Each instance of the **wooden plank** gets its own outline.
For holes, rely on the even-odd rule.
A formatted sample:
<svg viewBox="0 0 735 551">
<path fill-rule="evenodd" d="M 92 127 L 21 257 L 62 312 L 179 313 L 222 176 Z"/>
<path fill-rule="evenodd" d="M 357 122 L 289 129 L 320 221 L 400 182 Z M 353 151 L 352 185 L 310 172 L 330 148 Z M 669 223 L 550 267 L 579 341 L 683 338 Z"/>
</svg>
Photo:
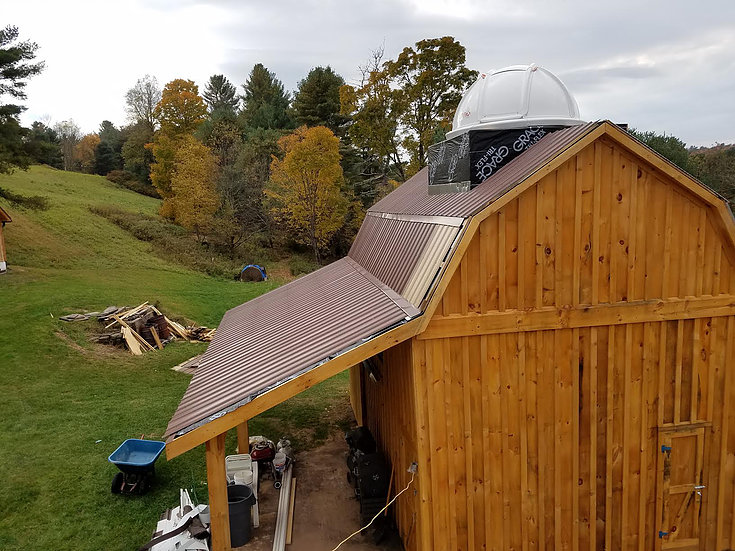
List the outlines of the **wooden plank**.
<svg viewBox="0 0 735 551">
<path fill-rule="evenodd" d="M 707 225 L 707 213 L 706 208 L 699 207 L 699 218 L 697 228 L 697 253 L 695 279 L 695 295 L 700 297 L 703 293 L 705 262 L 705 237 Z"/>
<path fill-rule="evenodd" d="M 578 155 L 575 159 L 575 184 L 574 207 L 574 227 L 572 281 L 572 299 L 571 304 L 577 307 L 580 303 L 581 287 L 580 283 L 581 279 L 582 247 L 582 193 L 584 172 L 583 174 L 584 165 Z"/>
<path fill-rule="evenodd" d="M 538 184 L 535 189 L 536 193 L 536 216 L 535 239 L 535 307 L 540 309 L 543 305 L 543 294 L 544 290 L 543 279 L 544 272 L 543 268 L 544 264 L 544 240 L 543 233 L 544 215 L 542 207 L 544 198 L 542 185 Z"/>
<path fill-rule="evenodd" d="M 211 534 L 211 551 L 229 551 L 231 547 L 230 542 L 229 512 L 227 490 L 225 460 L 225 434 L 221 433 L 206 442 L 206 457 L 207 481 L 211 522 L 210 528 Z"/>
<path fill-rule="evenodd" d="M 698 401 L 700 389 L 699 384 L 700 371 L 699 366 L 702 358 L 701 341 L 702 319 L 698 318 L 694 320 L 692 363 L 691 361 L 692 376 L 690 392 L 690 406 L 689 419 L 692 423 L 698 419 Z"/>
<path fill-rule="evenodd" d="M 498 309 L 502 311 L 506 309 L 507 303 L 506 261 L 506 234 L 505 211 L 501 210 L 498 214 L 498 249 L 497 253 L 498 261 Z"/>
<path fill-rule="evenodd" d="M 236 426 L 238 454 L 246 454 L 250 453 L 249 446 L 249 436 L 248 421 L 246 420 Z"/>
<path fill-rule="evenodd" d="M 599 274 L 601 253 L 600 248 L 601 181 L 602 179 L 602 145 L 599 143 L 594 143 L 594 168 L 593 191 L 593 213 L 592 242 L 591 246 L 592 250 L 592 304 L 595 305 L 599 303 L 599 289 L 600 283 Z"/>
<path fill-rule="evenodd" d="M 589 512 L 590 520 L 589 551 L 597 551 L 597 531 L 596 527 L 597 513 L 597 473 L 598 451 L 597 443 L 598 433 L 597 427 L 598 387 L 598 329 L 594 327 L 590 329 L 589 355 L 588 366 L 590 387 L 589 388 L 590 439 L 589 470 Z"/>
<path fill-rule="evenodd" d="M 725 356 L 723 394 L 724 398 L 721 408 L 722 421 L 721 426 L 718 488 L 717 489 L 717 506 L 715 548 L 718 550 L 725 547 L 724 532 L 726 508 L 725 503 L 726 476 L 725 468 L 728 452 L 729 433 L 730 429 L 729 424 L 731 413 L 731 406 L 732 366 L 727 366 L 727 359 L 735 358 L 735 327 L 734 318 L 730 317 L 727 324 L 727 350 Z M 730 519 L 731 526 L 730 548 L 735 541 L 735 517 Z M 731 518 L 735 510 L 735 490 L 733 496 L 733 504 L 728 514 Z M 714 372 L 713 365 L 710 369 Z M 715 339 L 713 334 L 713 343 Z"/>
<path fill-rule="evenodd" d="M 490 470 L 486 474 L 486 480 L 489 480 L 490 501 L 487 506 L 490 510 L 489 521 L 486 526 L 486 543 L 492 551 L 506 550 L 506 542 L 509 543 L 509 538 L 504 525 L 503 481 L 505 477 L 503 459 L 502 383 L 500 374 L 501 366 L 501 341 L 500 336 L 482 336 L 487 344 L 485 357 L 487 365 L 483 373 L 483 382 L 488 388 L 484 397 L 488 402 L 489 445 L 488 452 L 489 458 L 488 465 Z"/>
<path fill-rule="evenodd" d="M 484 314 L 471 314 L 467 316 L 447 316 L 434 319 L 426 330 L 416 337 L 420 339 L 427 339 L 528 331 L 551 330 L 561 328 L 575 328 L 675 320 L 680 320 L 731 315 L 735 310 L 735 296 L 725 296 L 660 300 L 656 299 L 614 304 L 602 304 L 577 308 L 563 308 L 547 307 L 539 310 L 527 311 L 511 310 L 503 312 L 492 312 Z"/>
<path fill-rule="evenodd" d="M 431 509 L 432 486 L 431 467 L 431 449 L 429 419 L 429 408 L 427 392 L 428 383 L 427 378 L 427 360 L 424 353 L 432 344 L 420 342 L 413 339 L 412 344 L 412 355 L 414 386 L 413 386 L 415 410 L 417 433 L 417 444 L 419 496 L 419 507 L 417 521 L 419 548 L 424 549 L 431 549 L 433 545 L 433 529 Z"/>
<path fill-rule="evenodd" d="M 543 227 L 541 247 L 543 251 L 543 262 L 542 269 L 543 273 L 542 306 L 548 306 L 556 305 L 556 269 L 557 247 L 560 245 L 556 242 L 555 217 L 557 199 L 556 195 L 558 174 L 554 172 L 538 184 L 542 189 L 543 196 L 539 208 L 543 208 Z"/>
<path fill-rule="evenodd" d="M 546 527 L 546 487 L 549 482 L 546 467 L 549 461 L 549 454 L 547 444 L 549 440 L 549 427 L 553 430 L 549 421 L 551 417 L 547 401 L 554 393 L 546 392 L 537 392 L 537 411 L 538 455 L 539 459 L 538 466 L 538 501 L 539 551 L 545 551 L 548 535 Z M 545 344 L 547 333 L 539 332 L 535 334 L 537 338 L 536 359 L 536 376 L 539 387 L 550 388 L 545 385 L 550 376 L 553 382 L 553 373 L 551 369 L 547 369 L 547 364 L 550 360 L 549 351 Z"/>
<path fill-rule="evenodd" d="M 129 350 L 132 354 L 137 356 L 142 354 L 140 345 L 137 340 L 133 337 L 132 333 L 132 329 L 129 327 L 122 327 L 121 332 Z"/>
<path fill-rule="evenodd" d="M 473 458 L 472 409 L 473 407 L 471 389 L 473 382 L 470 376 L 470 358 L 469 338 L 464 336 L 461 340 L 462 362 L 462 402 L 464 414 L 464 440 L 466 507 L 467 523 L 467 549 L 476 549 L 475 536 L 475 529 L 474 492 L 473 475 L 474 471 Z"/>
<path fill-rule="evenodd" d="M 151 326 L 150 329 L 155 342 L 158 349 L 161 350 L 163 349 L 163 346 L 156 329 L 154 326 Z"/>
<path fill-rule="evenodd" d="M 614 443 L 613 434 L 614 408 L 613 394 L 614 384 L 614 370 L 615 356 L 614 352 L 615 346 L 615 327 L 611 325 L 608 329 L 607 387 L 606 410 L 606 471 L 605 475 L 606 481 L 605 486 L 606 490 L 605 519 L 605 535 L 604 550 L 612 550 L 613 540 L 612 541 L 613 527 L 612 513 L 613 505 L 613 491 L 614 487 L 613 472 L 613 447 Z"/>
<path fill-rule="evenodd" d="M 630 190 L 629 195 L 630 199 L 629 212 L 628 216 L 629 220 L 629 229 L 627 263 L 627 291 L 626 300 L 632 301 L 643 297 L 636 296 L 636 274 L 638 270 L 637 256 L 638 220 L 638 199 L 639 191 L 637 174 L 639 170 L 637 163 L 632 162 L 630 169 Z"/>
<path fill-rule="evenodd" d="M 233 428 L 243 421 L 249 419 L 328 378 L 349 368 L 412 337 L 420 327 L 421 318 L 416 318 L 328 361 L 316 368 L 292 379 L 255 398 L 246 404 L 176 438 L 170 437 L 166 443 L 166 453 L 169 460 L 203 443 L 217 435 Z"/>
<path fill-rule="evenodd" d="M 129 330 L 130 334 L 140 345 L 143 350 L 153 350 L 153 346 L 146 341 L 129 325 L 121 318 L 118 316 L 113 314 L 113 318 L 124 328 L 126 328 Z"/>
<path fill-rule="evenodd" d="M 296 485 L 297 479 L 292 477 L 291 484 L 291 488 L 289 508 L 288 518 L 287 522 L 286 543 L 288 545 L 292 544 L 293 523 L 294 519 L 295 499 Z M 387 515 L 387 509 L 386 512 Z"/>
<path fill-rule="evenodd" d="M 625 329 L 623 387 L 622 400 L 623 420 L 622 443 L 622 483 L 621 487 L 622 501 L 621 524 L 621 540 L 626 550 L 631 537 L 630 529 L 628 525 L 629 517 L 629 505 L 631 481 L 629 440 L 631 435 L 631 400 L 633 391 L 631 381 L 632 347 L 632 324 L 626 324 Z"/>
<path fill-rule="evenodd" d="M 572 506 L 571 510 L 572 518 L 572 551 L 579 551 L 579 534 L 580 530 L 579 495 L 580 465 L 579 457 L 580 439 L 579 434 L 580 428 L 579 424 L 580 418 L 580 392 L 581 388 L 580 373 L 580 340 L 579 329 L 572 329 L 572 347 L 569 367 L 572 378 L 571 384 L 572 400 L 571 418 L 572 426 L 572 474 L 571 478 L 572 486 Z"/>
<path fill-rule="evenodd" d="M 674 404 L 674 424 L 679 424 L 681 420 L 682 380 L 683 360 L 684 326 L 684 322 L 680 319 L 677 324 L 676 352 L 675 367 L 675 381 Z"/>
<path fill-rule="evenodd" d="M 521 523 L 521 543 L 523 551 L 528 551 L 528 523 L 531 516 L 529 496 L 528 471 L 528 421 L 526 391 L 526 350 L 525 335 L 522 333 L 517 336 L 518 342 L 518 396 L 520 435 L 520 501 L 522 510 Z"/>
<path fill-rule="evenodd" d="M 665 229 L 664 251 L 663 258 L 663 288 L 662 297 L 667 298 L 673 296 L 671 281 L 671 254 L 672 242 L 673 220 L 673 190 L 671 186 L 667 186 L 666 200 Z"/>
<path fill-rule="evenodd" d="M 500 388 L 501 406 L 500 410 L 502 451 L 502 474 L 503 518 L 503 532 L 505 536 L 506 545 L 512 546 L 520 542 L 515 542 L 513 538 L 511 490 L 514 486 L 512 476 L 513 468 L 510 445 L 510 415 L 512 398 L 508 394 L 514 390 L 514 385 L 511 384 L 511 376 L 515 367 L 514 362 L 510 361 L 513 353 L 509 353 L 508 335 L 500 335 L 501 360 L 500 365 Z"/>
<path fill-rule="evenodd" d="M 483 222 L 478 228 L 477 238 L 479 241 L 479 262 L 480 300 L 480 310 L 483 314 L 488 311 L 488 277 L 487 273 L 488 267 L 488 261 L 487 257 L 488 253 L 488 229 L 487 222 Z"/>
</svg>

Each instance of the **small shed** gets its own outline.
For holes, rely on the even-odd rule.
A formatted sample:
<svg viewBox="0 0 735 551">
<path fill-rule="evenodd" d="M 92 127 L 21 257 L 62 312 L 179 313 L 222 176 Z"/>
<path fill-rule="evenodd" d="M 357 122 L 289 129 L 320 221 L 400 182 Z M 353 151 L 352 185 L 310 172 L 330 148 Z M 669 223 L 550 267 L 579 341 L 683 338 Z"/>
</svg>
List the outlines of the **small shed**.
<svg viewBox="0 0 735 551">
<path fill-rule="evenodd" d="M 7 260 L 6 247 L 4 237 L 4 230 L 5 224 L 12 221 L 8 213 L 0 206 L 0 274 L 6 272 L 7 268 Z"/>
<path fill-rule="evenodd" d="M 419 464 L 412 490 L 401 495 L 392 511 L 407 550 L 692 549 L 722 551 L 735 548 L 735 226 L 727 202 L 607 120 L 569 127 L 548 134 L 473 189 L 459 193 L 429 194 L 429 174 L 426 168 L 371 208 L 347 257 L 227 312 L 166 431 L 168 459 L 205 443 L 215 550 L 229 548 L 227 500 L 224 484 L 224 435 L 233 427 L 244 444 L 249 418 L 350 367 L 351 398 L 357 420 L 370 428 L 397 473 L 394 488 L 404 488 L 411 479 L 409 464 Z M 361 365 L 371 357 L 381 376 L 374 381 Z"/>
</svg>

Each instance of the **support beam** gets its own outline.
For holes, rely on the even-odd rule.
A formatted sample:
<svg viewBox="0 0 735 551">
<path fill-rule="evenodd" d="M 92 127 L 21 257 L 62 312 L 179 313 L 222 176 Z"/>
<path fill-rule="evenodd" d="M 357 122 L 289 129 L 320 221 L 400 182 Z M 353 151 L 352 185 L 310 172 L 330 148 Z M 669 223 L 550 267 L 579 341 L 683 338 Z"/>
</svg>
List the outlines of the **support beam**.
<svg viewBox="0 0 735 551">
<path fill-rule="evenodd" d="M 237 434 L 238 452 L 240 454 L 245 454 L 249 453 L 249 437 L 248 420 L 245 420 L 236 427 Z"/>
<path fill-rule="evenodd" d="M 563 308 L 550 307 L 533 310 L 513 310 L 463 316 L 459 315 L 433 318 L 425 331 L 416 336 L 419 340 L 454 337 L 574 328 L 615 325 L 720 316 L 731 316 L 735 310 L 735 297 L 728 295 L 694 298 L 653 300 Z"/>
<path fill-rule="evenodd" d="M 211 531 L 212 551 L 230 551 L 230 537 L 229 516 L 225 462 L 225 441 L 226 433 L 222 433 L 206 442 L 206 460 L 210 516 L 211 514 Z"/>
</svg>

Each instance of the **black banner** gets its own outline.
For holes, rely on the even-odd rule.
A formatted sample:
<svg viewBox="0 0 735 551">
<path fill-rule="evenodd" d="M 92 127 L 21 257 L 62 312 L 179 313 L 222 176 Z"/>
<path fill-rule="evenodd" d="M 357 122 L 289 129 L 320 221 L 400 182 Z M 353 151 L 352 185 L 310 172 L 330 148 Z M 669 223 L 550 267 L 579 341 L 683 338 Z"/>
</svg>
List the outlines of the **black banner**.
<svg viewBox="0 0 735 551">
<path fill-rule="evenodd" d="M 562 127 L 556 126 L 537 126 L 520 129 L 502 130 L 473 130 L 429 147 L 429 194 L 438 193 L 466 191 L 478 185 L 494 174 L 503 166 L 521 154 L 548 134 Z"/>
</svg>

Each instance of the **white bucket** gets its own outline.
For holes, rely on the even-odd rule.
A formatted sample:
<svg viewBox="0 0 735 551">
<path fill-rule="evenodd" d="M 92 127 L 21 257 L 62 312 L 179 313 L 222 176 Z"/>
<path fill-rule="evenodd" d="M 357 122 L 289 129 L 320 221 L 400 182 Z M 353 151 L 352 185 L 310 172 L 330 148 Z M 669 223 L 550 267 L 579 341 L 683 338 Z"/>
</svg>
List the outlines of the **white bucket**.
<svg viewBox="0 0 735 551">
<path fill-rule="evenodd" d="M 273 465 L 276 470 L 280 472 L 284 470 L 286 465 L 287 457 L 285 453 L 279 452 L 275 454 L 273 461 Z"/>
<path fill-rule="evenodd" d="M 253 471 L 239 471 L 234 474 L 234 480 L 235 484 L 240 484 L 245 485 L 252 488 L 253 478 Z"/>
</svg>

